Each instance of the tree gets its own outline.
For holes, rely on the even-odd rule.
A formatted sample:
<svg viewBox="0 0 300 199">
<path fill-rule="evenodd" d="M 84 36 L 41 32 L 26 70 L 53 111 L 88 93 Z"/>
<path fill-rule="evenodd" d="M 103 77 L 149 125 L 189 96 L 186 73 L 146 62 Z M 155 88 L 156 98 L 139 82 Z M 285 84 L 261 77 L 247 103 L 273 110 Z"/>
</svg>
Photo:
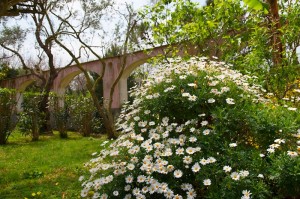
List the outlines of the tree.
<svg viewBox="0 0 300 199">
<path fill-rule="evenodd" d="M 300 37 L 298 33 L 300 26 L 296 13 L 299 13 L 299 1 L 283 1 L 271 0 L 264 3 L 257 0 L 245 0 L 246 4 L 241 4 L 239 0 L 227 1 L 215 0 L 214 3 L 204 7 L 199 7 L 198 5 L 187 0 L 180 1 L 175 0 L 170 2 L 161 1 L 151 8 L 146 9 L 142 16 L 152 29 L 153 40 L 157 43 L 181 43 L 185 42 L 189 45 L 196 45 L 201 55 L 210 56 L 216 56 L 225 61 L 234 64 L 236 68 L 246 73 L 250 72 L 258 76 L 263 82 L 267 90 L 274 93 L 278 98 L 282 98 L 286 95 L 287 91 L 293 88 L 293 83 L 299 74 L 299 69 L 296 54 L 296 47 L 300 45 Z M 255 4 L 260 2 L 259 7 Z"/>
<path fill-rule="evenodd" d="M 10 67 L 8 63 L 5 62 L 1 63 L 0 61 L 0 81 L 4 79 L 16 77 L 19 73 L 19 71 L 18 70 L 11 67 Z"/>
<path fill-rule="evenodd" d="M 54 39 L 53 39 L 62 28 L 62 26 L 58 24 L 57 29 L 52 32 L 49 30 L 49 26 L 54 27 L 53 22 L 50 18 L 47 18 L 47 13 L 50 10 L 59 9 L 54 1 L 48 1 L 44 0 L 42 4 L 38 4 L 36 8 L 38 12 L 33 13 L 30 15 L 34 25 L 34 29 L 33 33 L 35 37 L 37 43 L 36 47 L 38 51 L 37 57 L 30 62 L 25 60 L 25 56 L 19 51 L 26 36 L 25 30 L 22 30 L 19 26 L 11 27 L 4 27 L 1 33 L 0 44 L 4 49 L 9 51 L 19 58 L 23 68 L 29 71 L 40 80 L 39 85 L 41 89 L 42 97 L 39 103 L 39 108 L 40 112 L 44 113 L 45 121 L 41 127 L 40 132 L 47 132 L 51 133 L 50 118 L 50 113 L 48 107 L 49 93 L 52 89 L 53 83 L 59 72 L 58 66 L 55 62 Z M 49 75 L 45 75 L 43 71 L 46 67 L 49 71 Z M 32 2 L 33 4 L 36 2 Z"/>
<path fill-rule="evenodd" d="M 83 15 L 79 18 L 84 19 L 76 26 L 71 22 L 69 17 L 63 17 L 53 12 L 51 14 L 55 15 L 68 29 L 68 34 L 77 39 L 80 43 L 82 47 L 78 50 L 80 55 L 83 51 L 90 53 L 95 56 L 103 68 L 99 77 L 93 80 L 86 69 L 84 69 L 78 57 L 76 57 L 76 52 L 73 52 L 61 38 L 55 36 L 55 42 L 69 54 L 75 62 L 77 66 L 82 72 L 86 79 L 87 88 L 90 93 L 97 110 L 103 121 L 104 126 L 109 138 L 116 138 L 116 128 L 115 130 L 113 115 L 111 110 L 113 93 L 122 75 L 126 62 L 126 54 L 128 53 L 130 41 L 130 37 L 136 24 L 135 15 L 132 11 L 131 7 L 127 5 L 126 6 L 128 14 L 123 14 L 122 15 L 120 11 L 116 11 L 126 18 L 126 25 L 125 36 L 123 40 L 122 48 L 116 47 L 116 43 L 113 42 L 111 46 L 111 50 L 105 51 L 109 53 L 114 53 L 121 54 L 121 65 L 120 72 L 117 78 L 114 82 L 110 90 L 110 98 L 102 101 L 99 101 L 96 90 L 97 90 L 97 86 L 102 79 L 104 75 L 106 68 L 106 64 L 103 60 L 103 56 L 95 50 L 94 46 L 84 39 L 84 36 L 87 30 L 89 31 L 95 28 L 101 29 L 99 26 L 99 22 L 105 10 L 112 8 L 110 3 L 106 1 L 97 2 L 93 1 L 88 3 L 82 1 Z M 71 16 L 72 14 L 71 8 L 66 16 Z M 120 35 L 117 35 L 118 38 Z"/>
</svg>

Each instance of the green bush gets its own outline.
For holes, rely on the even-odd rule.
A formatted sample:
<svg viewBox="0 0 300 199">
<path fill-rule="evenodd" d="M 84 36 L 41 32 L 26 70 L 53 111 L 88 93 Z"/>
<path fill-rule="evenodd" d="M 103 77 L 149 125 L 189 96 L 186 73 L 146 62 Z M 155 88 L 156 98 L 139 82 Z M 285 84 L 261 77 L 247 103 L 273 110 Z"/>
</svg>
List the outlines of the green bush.
<svg viewBox="0 0 300 199">
<path fill-rule="evenodd" d="M 98 132 L 100 128 L 101 130 L 102 123 L 99 117 L 96 117 L 96 112 L 97 112 L 92 100 L 91 96 L 89 94 L 85 95 L 79 94 L 81 95 L 70 95 L 66 97 L 65 103 L 65 107 L 67 107 L 70 118 L 71 125 L 74 129 L 78 131 L 84 136 L 89 136 L 93 133 Z"/>
<path fill-rule="evenodd" d="M 61 100 L 63 103 L 64 99 L 62 98 L 61 98 L 54 93 L 51 93 L 49 102 L 50 102 L 51 111 L 52 113 L 52 117 L 54 121 L 55 128 L 59 131 L 59 134 L 61 138 L 68 138 L 68 132 L 67 134 L 68 125 L 70 118 L 69 114 L 68 105 L 62 104 L 60 104 Z"/>
<path fill-rule="evenodd" d="M 27 92 L 23 94 L 24 96 L 24 100 L 22 104 L 23 111 L 19 114 L 19 118 L 18 127 L 21 132 L 25 135 L 27 135 L 31 136 L 33 141 L 37 141 L 39 138 L 39 130 L 43 122 L 44 116 L 39 110 L 39 105 L 42 98 L 42 94 L 40 93 Z"/>
<path fill-rule="evenodd" d="M 8 138 L 11 134 L 13 129 L 14 129 L 16 123 L 13 118 L 13 116 L 15 112 L 16 101 L 15 100 L 15 91 L 4 88 L 0 88 L 0 145 L 6 144 Z"/>
<path fill-rule="evenodd" d="M 122 111 L 118 123 L 119 127 L 123 129 L 123 134 L 96 157 L 86 164 L 92 176 L 83 181 L 81 197 L 106 198 L 167 198 L 280 198 L 300 196 L 299 184 L 300 180 L 299 142 L 300 134 L 300 115 L 298 110 L 291 107 L 283 107 L 265 98 L 264 89 L 255 83 L 256 77 L 243 75 L 221 62 L 209 61 L 204 58 L 192 58 L 186 62 L 176 59 L 170 60 L 170 64 L 162 64 L 140 89 L 136 89 L 133 93 L 135 99 L 131 104 L 127 104 Z"/>
</svg>

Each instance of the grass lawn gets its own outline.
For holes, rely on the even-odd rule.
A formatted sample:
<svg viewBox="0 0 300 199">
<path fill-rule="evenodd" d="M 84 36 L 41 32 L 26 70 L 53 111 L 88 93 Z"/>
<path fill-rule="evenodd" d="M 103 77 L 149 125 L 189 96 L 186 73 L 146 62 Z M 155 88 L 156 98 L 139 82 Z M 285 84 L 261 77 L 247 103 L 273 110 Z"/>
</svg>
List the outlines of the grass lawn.
<svg viewBox="0 0 300 199">
<path fill-rule="evenodd" d="M 9 142 L 6 146 L 0 146 L 0 199 L 8 199 L 41 198 L 49 199 L 68 198 L 80 198 L 81 185 L 78 179 L 84 169 L 83 164 L 91 159 L 91 154 L 100 150 L 100 145 L 106 138 L 85 138 L 78 134 L 69 132 L 69 139 L 60 139 L 57 133 L 53 136 L 41 136 L 39 142 L 31 142 L 29 137 L 24 137 L 16 133 L 10 137 Z"/>
</svg>

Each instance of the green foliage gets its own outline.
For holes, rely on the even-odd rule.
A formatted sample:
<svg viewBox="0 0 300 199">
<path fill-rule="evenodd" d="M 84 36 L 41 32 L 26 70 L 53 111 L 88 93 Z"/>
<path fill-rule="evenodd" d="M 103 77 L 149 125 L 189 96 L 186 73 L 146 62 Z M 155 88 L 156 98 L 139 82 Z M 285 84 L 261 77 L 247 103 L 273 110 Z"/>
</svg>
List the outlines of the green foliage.
<svg viewBox="0 0 300 199">
<path fill-rule="evenodd" d="M 44 118 L 44 114 L 39 110 L 39 105 L 41 101 L 43 96 L 42 93 L 37 93 L 27 92 L 23 94 L 23 100 L 24 98 L 22 105 L 23 110 L 19 115 L 18 129 L 25 135 L 29 135 L 31 136 L 33 141 L 37 141 L 39 138 L 39 129 L 42 125 L 44 121 L 43 118 Z"/>
<path fill-rule="evenodd" d="M 91 96 L 89 94 L 85 95 L 82 94 L 78 95 L 72 95 L 66 96 L 65 103 L 66 114 L 69 114 L 70 119 L 71 123 L 71 126 L 80 132 L 84 136 L 90 136 L 92 133 L 101 132 L 102 128 L 102 124 L 101 120 L 97 115 L 96 113 L 97 111 L 93 103 Z"/>
<path fill-rule="evenodd" d="M 36 171 L 36 170 L 34 171 L 27 172 L 29 171 L 27 171 L 23 173 L 23 178 L 26 179 L 31 179 L 40 178 L 44 176 L 44 173 L 40 171 Z"/>
<path fill-rule="evenodd" d="M 256 77 L 243 75 L 221 62 L 208 61 L 204 58 L 192 58 L 185 61 L 178 59 L 171 59 L 168 64 L 162 64 L 158 70 L 153 74 L 149 78 L 141 88 L 132 93 L 136 98 L 131 104 L 127 104 L 121 113 L 118 123 L 123 130 L 123 134 L 105 150 L 100 151 L 99 156 L 90 161 L 87 165 L 90 170 L 91 175 L 83 184 L 81 197 L 109 197 L 130 198 L 129 195 L 139 198 L 206 198 L 251 198 L 276 198 L 295 197 L 300 195 L 299 185 L 299 161 L 300 115 L 298 110 L 291 107 L 283 107 L 266 98 L 262 86 L 258 85 Z M 279 171 L 284 168 L 284 172 Z"/>
<path fill-rule="evenodd" d="M 258 76 L 267 90 L 274 93 L 277 98 L 283 98 L 290 89 L 290 85 L 300 76 L 299 64 L 296 54 L 296 47 L 300 45 L 300 35 L 298 34 L 300 26 L 298 18 L 296 13 L 300 13 L 299 2 L 291 3 L 279 1 L 280 27 L 277 31 L 277 24 L 272 22 L 271 14 L 266 12 L 270 9 L 264 2 L 256 0 L 248 0 L 244 4 L 237 0 L 215 0 L 213 4 L 203 7 L 198 6 L 198 5 L 187 0 L 174 0 L 171 5 L 160 2 L 155 5 L 144 10 L 141 15 L 147 25 L 152 28 L 153 39 L 155 44 L 163 44 L 186 43 L 187 47 L 197 47 L 198 51 L 201 56 L 217 57 L 221 60 L 234 65 L 235 68 L 246 74 L 250 74 Z M 278 53 L 274 46 L 272 39 L 275 33 L 278 35 L 284 47 L 283 52 L 281 52 L 281 64 L 277 67 L 274 56 Z"/>
<path fill-rule="evenodd" d="M 59 132 L 61 138 L 68 138 L 67 130 L 68 128 L 67 124 L 68 124 L 70 118 L 69 116 L 68 105 L 64 106 L 64 104 L 59 104 L 65 101 L 64 100 L 64 99 L 57 96 L 53 93 L 50 94 L 51 98 L 49 101 L 52 109 L 52 115 L 54 119 L 55 125 L 55 126 Z"/>
<path fill-rule="evenodd" d="M 14 69 L 10 67 L 9 66 L 7 63 L 0 63 L 0 81 L 7 78 L 11 78 L 15 77 L 19 74 L 18 70 Z"/>
<path fill-rule="evenodd" d="M 268 14 L 267 6 L 268 5 L 259 0 L 243 0 L 249 7 L 259 11 L 263 10 L 265 14 Z"/>
<path fill-rule="evenodd" d="M 15 91 L 4 88 L 0 88 L 0 135 L 0 145 L 6 144 L 8 138 L 11 134 L 16 124 L 13 117 L 15 112 L 15 107 L 16 103 L 15 98 Z"/>
</svg>

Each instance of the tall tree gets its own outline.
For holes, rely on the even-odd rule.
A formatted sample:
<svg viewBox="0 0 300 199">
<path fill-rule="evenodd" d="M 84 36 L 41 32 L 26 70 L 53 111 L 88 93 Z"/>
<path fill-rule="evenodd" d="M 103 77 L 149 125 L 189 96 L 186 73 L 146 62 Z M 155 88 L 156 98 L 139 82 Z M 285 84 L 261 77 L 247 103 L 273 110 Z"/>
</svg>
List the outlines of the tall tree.
<svg viewBox="0 0 300 199">
<path fill-rule="evenodd" d="M 53 32 L 49 30 L 49 26 L 54 27 L 54 22 L 50 19 L 46 17 L 49 10 L 58 9 L 56 2 L 43 0 L 43 4 L 41 4 L 37 7 L 38 11 L 30 15 L 30 19 L 32 19 L 34 26 L 33 33 L 35 37 L 37 46 L 39 52 L 36 56 L 31 63 L 26 60 L 24 55 L 20 50 L 21 45 L 26 37 L 25 36 L 25 31 L 18 26 L 12 27 L 4 27 L 1 33 L 0 44 L 4 49 L 9 51 L 18 57 L 24 69 L 28 70 L 41 81 L 39 85 L 41 89 L 42 97 L 41 101 L 39 103 L 39 108 L 40 112 L 44 113 L 45 117 L 45 123 L 41 126 L 40 132 L 46 132 L 51 133 L 50 117 L 50 113 L 48 107 L 49 94 L 53 86 L 53 83 L 59 72 L 58 66 L 55 62 L 55 53 L 53 48 L 54 44 L 54 39 L 53 39 L 56 35 L 62 28 L 61 24 L 56 24 L 56 28 Z M 49 69 L 49 75 L 46 75 L 42 70 Z"/>
</svg>

